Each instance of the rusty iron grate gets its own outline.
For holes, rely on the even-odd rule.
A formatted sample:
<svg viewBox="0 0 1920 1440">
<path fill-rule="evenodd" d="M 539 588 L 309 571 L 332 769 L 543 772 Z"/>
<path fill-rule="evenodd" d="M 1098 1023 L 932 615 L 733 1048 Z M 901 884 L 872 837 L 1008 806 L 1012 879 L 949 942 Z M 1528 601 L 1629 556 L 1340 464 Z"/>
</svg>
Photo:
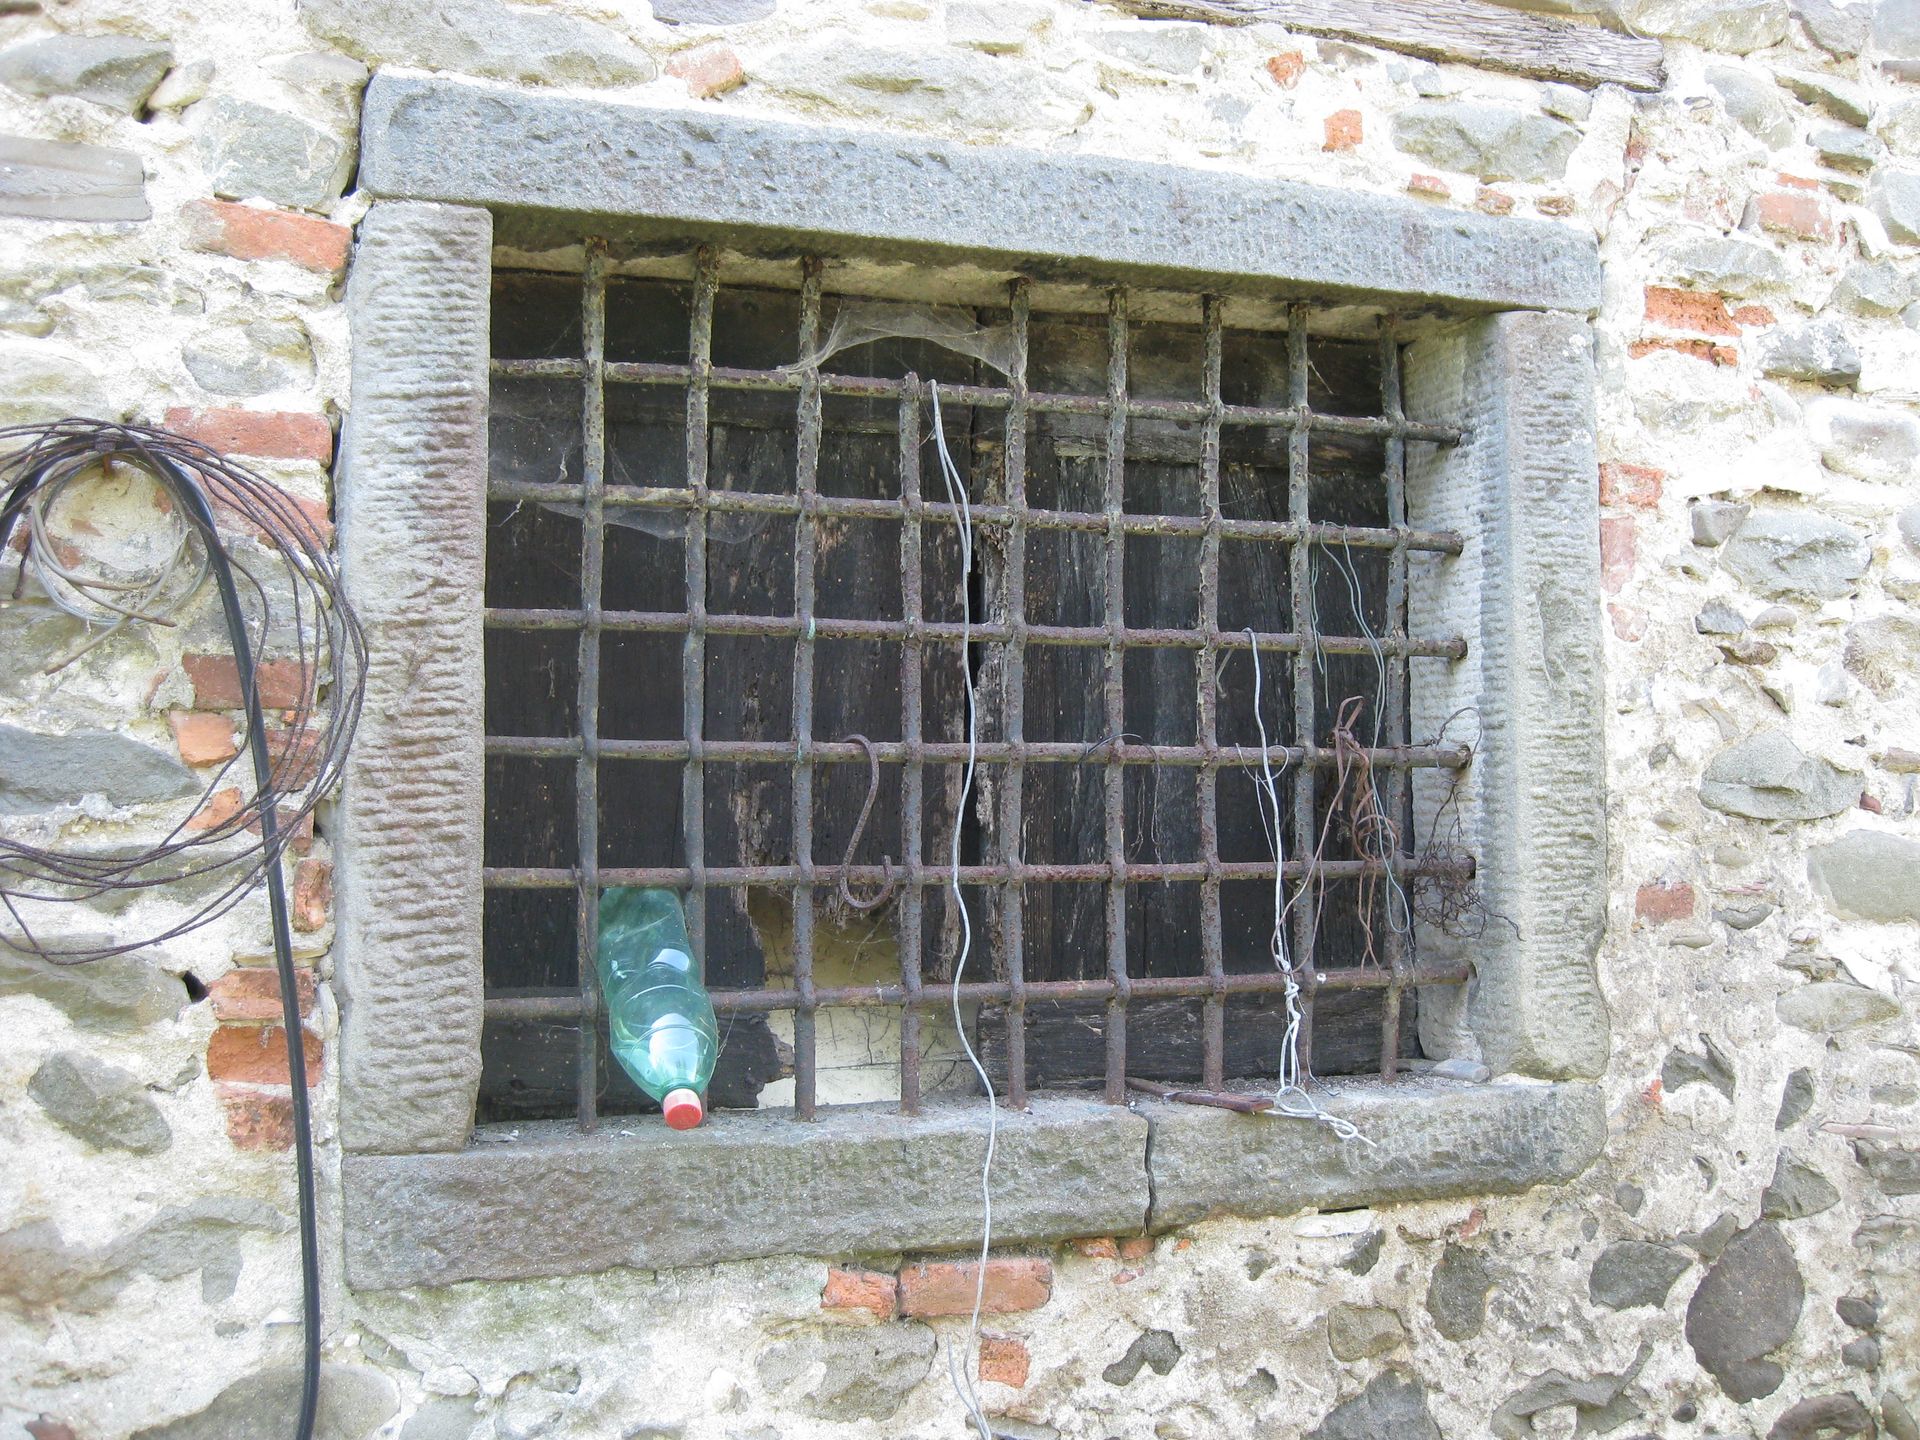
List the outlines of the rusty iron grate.
<svg viewBox="0 0 1920 1440">
<path fill-rule="evenodd" d="M 1363 753 L 1393 840 L 1392 872 L 1402 878 L 1472 865 L 1458 855 L 1416 857 L 1411 843 L 1410 771 L 1467 764 L 1465 746 L 1409 740 L 1409 661 L 1461 657 L 1463 640 L 1410 638 L 1406 616 L 1410 555 L 1458 555 L 1460 536 L 1409 528 L 1405 507 L 1408 444 L 1456 444 L 1457 430 L 1408 420 L 1400 407 L 1400 345 L 1392 317 L 1381 317 L 1364 351 L 1376 392 L 1370 414 L 1323 413 L 1312 406 L 1314 308 L 1292 302 L 1271 342 L 1285 403 L 1226 403 L 1223 381 L 1230 341 L 1220 296 L 1193 296 L 1198 398 L 1139 396 L 1129 385 L 1129 291 L 1107 291 L 1104 388 L 1092 394 L 1029 386 L 1031 287 L 1022 279 L 1007 289 L 1008 374 L 939 385 L 944 410 L 992 426 L 989 464 L 971 468 L 972 519 L 997 571 L 976 608 L 969 665 L 992 677 L 978 757 L 986 798 L 976 802 L 962 882 L 981 903 L 983 946 L 961 1000 L 994 1016 L 1009 1102 L 1022 1107 L 1028 1090 L 1030 1010 L 1046 1004 L 1092 1007 L 1102 1040 L 1104 1098 L 1123 1104 L 1129 1081 L 1128 1007 L 1173 1000 L 1200 1007 L 1197 1083 L 1224 1088 L 1230 1003 L 1280 991 L 1283 974 L 1243 960 L 1258 935 L 1223 943 L 1223 886 L 1274 879 L 1272 859 L 1222 858 L 1219 776 L 1259 764 L 1258 748 L 1221 741 L 1221 669 L 1257 644 L 1282 695 L 1272 759 L 1286 768 L 1290 948 L 1306 1007 L 1303 1054 L 1311 1054 L 1315 998 L 1345 991 L 1379 992 L 1378 1070 L 1390 1078 L 1400 1063 L 1403 999 L 1414 986 L 1464 982 L 1464 967 L 1421 964 L 1398 926 L 1384 926 L 1377 963 L 1321 963 L 1321 886 L 1376 877 L 1383 866 L 1359 852 L 1327 856 L 1329 773 Z M 572 400 L 578 454 L 543 480 L 494 468 L 488 501 L 509 518 L 530 505 L 577 520 L 567 603 L 534 603 L 489 585 L 488 640 L 514 632 L 548 648 L 550 689 L 545 733 L 497 733 L 489 704 L 488 766 L 541 764 L 560 808 L 571 769 L 572 844 L 503 862 L 491 837 L 517 823 L 510 804 L 489 818 L 488 902 L 518 893 L 571 894 L 571 975 L 541 987 L 501 984 L 489 956 L 488 1021 L 571 1026 L 572 1111 L 584 1129 L 597 1123 L 605 1079 L 593 961 L 600 888 L 647 884 L 683 890 L 695 946 L 706 951 L 710 892 L 770 891 L 790 904 L 790 975 L 708 975 L 721 1019 L 790 1012 L 795 1117 L 812 1118 L 819 1103 L 817 1014 L 828 1007 L 883 1008 L 898 1017 L 898 1102 L 910 1114 L 922 1104 L 922 1015 L 949 1002 L 947 986 L 926 974 L 928 898 L 949 884 L 944 837 L 929 836 L 926 779 L 956 775 L 968 748 L 956 735 L 928 735 L 927 690 L 938 667 L 958 673 L 961 624 L 929 613 L 928 558 L 958 522 L 956 507 L 923 494 L 929 385 L 920 375 L 842 375 L 828 363 L 754 367 L 713 363 L 721 256 L 702 247 L 676 290 L 687 322 L 678 359 L 609 359 L 607 247 L 590 241 L 564 354 L 493 360 L 495 386 L 532 385 Z M 876 641 L 898 649 L 898 737 L 865 742 L 814 733 L 822 644 Z M 791 660 L 786 738 L 719 738 L 708 733 L 717 636 L 786 647 Z M 844 879 L 870 893 L 890 878 L 899 973 L 878 984 L 828 984 L 815 979 L 816 923 Z M 678 736 L 602 735 L 606 648 L 633 636 L 678 638 Z M 816 778 L 838 766 L 860 779 L 878 762 L 899 798 L 888 867 L 816 857 Z M 898 526 L 898 614 L 822 615 L 817 602 L 825 527 L 878 521 Z M 604 766 L 678 767 L 673 863 L 604 864 Z M 784 767 L 788 823 L 785 863 L 708 851 L 714 768 Z M 1106 929 L 1085 974 L 1032 978 L 1022 922 L 1029 896 L 1045 886 L 1100 889 Z M 772 586 L 784 614 L 710 609 L 711 563 L 738 516 L 791 525 L 790 573 Z M 1098 856 L 1028 858 L 1021 807 L 1032 777 L 1050 766 L 1098 777 Z M 731 488 L 713 471 L 716 397 L 792 402 L 778 445 L 792 447 L 784 485 Z M 1045 649 L 1099 652 L 1098 736 L 1028 740 L 1028 660 Z M 893 421 L 897 494 L 822 493 L 823 413 L 837 399 Z M 664 396 L 685 451 L 680 484 L 626 484 L 609 472 L 609 395 Z M 1128 776 L 1144 771 L 1191 774 L 1199 845 L 1190 858 L 1141 862 L 1129 853 Z M 1173 884 L 1198 886 L 1197 957 L 1168 974 L 1129 965 L 1129 892 Z M 1199 489 L 1195 513 L 1145 513 L 1128 501 L 1130 429 L 1144 424 L 1191 436 Z M 609 528 L 638 520 L 672 539 L 682 602 L 670 609 L 609 607 Z M 1128 546 L 1171 538 L 1198 550 L 1192 623 L 1129 624 Z M 1043 417 L 1069 417 L 1093 442 L 1100 507 L 1031 504 L 1028 445 Z M 1054 533 L 1098 556 L 1100 613 L 1076 623 L 1030 619 L 1027 586 L 1033 551 Z M 1191 656 L 1190 739 L 1130 735 L 1126 657 L 1144 650 Z M 1314 519 L 1311 455 L 1328 438 L 1360 448 L 1375 463 L 1383 524 Z M 1222 628 L 1224 545 L 1271 554 L 1286 629 Z M 1239 432 L 1273 446 L 1277 518 L 1223 514 L 1223 440 Z M 1341 752 L 1327 733 L 1331 656 L 1377 667 L 1373 744 Z M 1385 623 L 1324 634 L 1314 553 L 1336 547 L 1370 593 L 1351 602 Z M 823 331 L 823 263 L 794 262 L 797 323 L 786 353 L 815 354 Z"/>
</svg>

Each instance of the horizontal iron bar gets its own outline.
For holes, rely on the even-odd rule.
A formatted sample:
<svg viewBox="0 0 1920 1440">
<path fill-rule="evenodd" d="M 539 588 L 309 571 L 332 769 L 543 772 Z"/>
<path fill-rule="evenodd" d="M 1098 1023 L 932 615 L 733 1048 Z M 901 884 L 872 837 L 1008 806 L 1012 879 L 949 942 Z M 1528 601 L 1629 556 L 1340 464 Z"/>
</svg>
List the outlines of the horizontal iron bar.
<svg viewBox="0 0 1920 1440">
<path fill-rule="evenodd" d="M 1219 976 L 1218 984 L 1208 975 L 1130 978 L 1129 989 L 1131 999 L 1196 999 L 1218 994 L 1260 995 L 1284 990 L 1287 980 L 1284 972 L 1275 970 Z M 951 986 L 935 983 L 910 996 L 903 985 L 816 987 L 812 993 L 813 1008 L 909 1007 L 930 1009 L 951 1004 Z M 488 1020 L 573 1020 L 581 1014 L 576 994 L 529 995 L 493 994 L 484 1001 Z M 711 990 L 715 1010 L 721 1013 L 783 1011 L 803 1008 L 798 989 Z M 1024 1001 L 1107 1001 L 1114 993 L 1113 981 L 1103 977 L 1083 980 L 1023 982 L 1020 988 Z M 1387 970 L 1354 968 L 1319 971 L 1311 978 L 1317 990 L 1385 989 L 1396 981 Z M 1404 972 L 1399 983 L 1411 985 L 1458 985 L 1470 978 L 1467 965 L 1425 967 Z M 1014 987 L 1009 981 L 962 983 L 958 993 L 963 1004 L 1011 1001 Z"/>
<path fill-rule="evenodd" d="M 632 508 L 793 516 L 803 513 L 816 518 L 895 520 L 909 517 L 955 523 L 959 507 L 948 502 L 895 500 L 868 497 L 814 496 L 803 502 L 796 494 L 707 490 L 702 496 L 687 488 L 607 485 L 601 495 L 607 509 Z M 1404 544 L 1408 550 L 1459 555 L 1464 543 L 1458 532 L 1386 527 L 1351 526 L 1314 522 L 1305 527 L 1309 543 L 1388 551 Z M 1017 517 L 1031 529 L 1107 534 L 1110 519 L 1103 513 L 982 504 L 968 507 L 973 525 L 1010 526 Z M 580 486 L 554 483 L 493 481 L 488 496 L 495 501 L 580 505 L 583 493 Z M 1125 534 L 1205 537 L 1210 527 L 1205 515 L 1122 514 L 1119 525 Z M 1300 538 L 1303 527 L 1294 521 L 1220 519 L 1219 534 L 1227 538 L 1292 543 Z"/>
<path fill-rule="evenodd" d="M 1089 883 L 1117 881 L 1130 884 L 1205 880 L 1211 876 L 1224 880 L 1272 880 L 1275 864 L 1270 861 L 1200 861 L 1113 865 L 1106 861 L 1076 863 L 963 865 L 958 868 L 958 881 L 964 885 Z M 949 866 L 923 865 L 891 871 L 875 865 L 838 866 L 816 862 L 810 868 L 814 882 L 826 888 L 844 875 L 849 882 L 879 884 L 890 877 L 898 885 L 941 887 L 950 884 L 954 872 Z M 798 865 L 705 866 L 697 878 L 702 886 L 725 888 L 802 884 L 809 878 Z M 581 881 L 574 868 L 483 867 L 483 885 L 499 890 L 571 889 Z M 690 867 L 600 867 L 599 882 L 608 887 L 689 887 L 697 882 Z M 1385 867 L 1376 860 L 1285 861 L 1283 876 L 1303 878 L 1311 874 L 1332 880 L 1382 874 Z M 1429 875 L 1471 878 L 1475 870 L 1473 860 L 1422 861 L 1396 856 L 1392 871 L 1402 877 Z"/>
<path fill-rule="evenodd" d="M 1231 426 L 1306 427 L 1312 431 L 1370 436 L 1395 436 L 1450 445 L 1458 443 L 1464 433 L 1459 427 L 1389 418 L 1326 415 L 1300 407 L 1225 406 L 1217 412 L 1222 424 Z M 709 378 L 713 390 L 798 392 L 803 378 L 803 370 L 760 370 L 713 366 Z M 822 394 L 891 400 L 908 393 L 911 381 L 823 374 L 819 377 Z M 685 365 L 625 362 L 605 364 L 604 375 L 608 384 L 687 384 L 691 369 Z M 584 373 L 581 361 L 566 359 L 498 360 L 491 361 L 492 374 L 513 378 L 578 379 Z M 1131 418 L 1203 422 L 1216 412 L 1205 402 L 1134 399 L 1125 401 L 1124 412 Z M 1030 391 L 1024 398 L 1028 412 L 1106 416 L 1110 407 L 1106 397 Z M 1010 408 L 1013 392 L 1002 387 L 942 384 L 949 404 L 996 409 Z"/>
<path fill-rule="evenodd" d="M 1109 764 L 1198 768 L 1210 763 L 1218 767 L 1251 767 L 1260 763 L 1263 753 L 1256 747 L 1217 745 L 1210 750 L 1197 746 L 1067 742 L 982 742 L 972 750 L 962 742 L 874 742 L 871 753 L 880 763 L 964 764 L 971 754 L 979 763 Z M 1471 748 L 1463 744 L 1370 748 L 1348 754 L 1364 754 L 1375 767 L 1463 768 L 1471 761 Z M 727 741 L 702 738 L 699 757 L 706 763 L 790 764 L 796 749 L 790 741 Z M 578 738 L 493 735 L 486 737 L 486 752 L 493 755 L 554 759 L 576 757 L 582 748 Z M 683 761 L 691 756 L 686 740 L 600 740 L 596 748 L 600 759 L 636 761 Z M 1329 747 L 1272 746 L 1264 753 L 1276 766 L 1309 764 L 1324 768 L 1339 764 L 1339 755 Z M 814 763 L 866 763 L 868 751 L 857 743 L 814 740 L 806 748 Z"/>
</svg>

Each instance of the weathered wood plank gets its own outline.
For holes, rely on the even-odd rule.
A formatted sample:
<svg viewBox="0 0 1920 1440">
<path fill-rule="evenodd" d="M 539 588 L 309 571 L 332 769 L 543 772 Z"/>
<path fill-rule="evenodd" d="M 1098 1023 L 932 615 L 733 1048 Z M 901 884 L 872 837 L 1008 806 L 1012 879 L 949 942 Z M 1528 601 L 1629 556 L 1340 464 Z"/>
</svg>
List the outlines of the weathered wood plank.
<svg viewBox="0 0 1920 1440">
<path fill-rule="evenodd" d="M 1448 60 L 1591 88 L 1614 82 L 1636 91 L 1657 91 L 1666 84 L 1661 42 L 1536 14 L 1520 13 L 1480 0 L 1100 0 L 1141 17 L 1196 20 L 1236 25 L 1270 21 L 1302 33 L 1336 37 L 1437 60 Z"/>
</svg>

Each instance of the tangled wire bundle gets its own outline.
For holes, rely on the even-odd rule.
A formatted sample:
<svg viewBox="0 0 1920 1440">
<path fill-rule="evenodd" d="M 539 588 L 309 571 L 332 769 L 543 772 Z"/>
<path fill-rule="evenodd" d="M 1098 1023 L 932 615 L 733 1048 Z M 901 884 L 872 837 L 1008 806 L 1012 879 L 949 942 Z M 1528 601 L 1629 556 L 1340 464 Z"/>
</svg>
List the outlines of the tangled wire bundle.
<svg viewBox="0 0 1920 1440">
<path fill-rule="evenodd" d="M 150 848 L 61 848 L 0 836 L 0 897 L 20 941 L 49 960 L 67 965 L 164 942 L 228 912 L 257 885 L 312 809 L 338 782 L 359 711 L 368 659 L 362 629 L 339 595 L 338 574 L 320 529 L 278 487 L 199 444 L 157 429 L 70 420 L 51 425 L 0 428 L 0 552 L 20 529 L 27 540 L 9 595 L 17 602 L 30 575 L 54 605 L 95 627 L 84 641 L 46 667 L 56 672 L 132 622 L 170 626 L 212 576 L 221 591 L 244 702 L 253 701 L 255 665 L 271 652 L 284 657 L 269 663 L 295 677 L 282 729 L 266 733 L 261 715 L 248 715 L 249 746 L 217 769 L 198 806 Z M 170 508 L 161 519 L 169 532 L 163 556 L 151 572 L 132 577 L 87 570 L 54 533 L 55 507 L 74 487 L 124 465 L 160 485 Z M 211 882 L 211 894 L 187 917 L 156 933 L 85 946 L 36 937 L 22 903 L 83 904 L 111 893 L 175 886 L 184 881 Z M 257 574 L 222 539 L 217 524 L 225 518 L 260 541 L 257 553 L 271 557 L 279 575 Z M 254 751 L 254 785 L 244 788 L 233 771 Z M 270 598 L 276 589 L 291 598 L 277 616 Z M 251 795 L 221 804 L 223 790 Z M 329 702 L 324 714 L 315 703 L 323 690 Z"/>
<path fill-rule="evenodd" d="M 21 526 L 27 535 L 10 593 L 18 602 L 31 575 L 56 606 L 92 625 L 104 626 L 45 668 L 56 673 L 130 623 L 170 626 L 213 578 L 233 657 L 253 780 L 251 796 L 228 784 L 238 753 L 215 773 L 195 810 L 149 848 L 82 849 L 32 844 L 0 834 L 0 898 L 11 921 L 5 938 L 62 965 L 80 963 L 166 941 L 228 912 L 263 881 L 268 895 L 290 1076 L 302 1265 L 303 1378 L 295 1436 L 310 1440 L 318 1412 L 320 1337 L 317 1208 L 304 1049 L 282 854 L 301 821 L 339 780 L 360 710 L 368 665 L 364 633 L 340 593 L 338 574 L 321 530 L 277 487 L 197 443 L 158 429 L 70 419 L 53 425 L 0 428 L 0 554 Z M 85 479 L 112 476 L 123 465 L 155 482 L 168 531 L 142 573 L 111 573 L 133 567 L 85 567 L 81 550 L 57 534 L 55 507 Z M 210 877 L 213 896 L 185 919 L 154 934 L 100 944 L 64 943 L 35 936 L 21 905 L 72 904 Z M 291 657 L 293 702 L 281 707 L 284 729 L 268 732 L 261 694 L 260 658 L 276 650 Z M 262 554 L 277 559 L 278 577 L 242 564 L 219 531 L 221 516 L 259 540 Z M 286 614 L 274 615 L 272 578 L 283 582 Z M 240 582 L 245 581 L 256 612 L 250 624 Z M 316 704 L 322 688 L 330 701 L 324 714 Z"/>
</svg>

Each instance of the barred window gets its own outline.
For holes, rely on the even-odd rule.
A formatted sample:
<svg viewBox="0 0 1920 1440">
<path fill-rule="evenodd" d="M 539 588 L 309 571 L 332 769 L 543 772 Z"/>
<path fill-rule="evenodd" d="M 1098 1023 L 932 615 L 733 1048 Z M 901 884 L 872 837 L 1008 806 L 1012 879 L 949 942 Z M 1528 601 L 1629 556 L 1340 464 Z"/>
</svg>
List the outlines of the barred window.
<svg viewBox="0 0 1920 1440">
<path fill-rule="evenodd" d="M 484 1121 L 622 1114 L 650 1106 L 608 1055 L 592 977 L 600 888 L 666 885 L 682 891 L 725 1034 L 714 1104 L 816 1107 L 978 1090 L 947 1006 L 963 929 L 950 886 L 953 829 L 972 940 L 961 1013 L 999 1088 L 1023 1107 L 1029 1087 L 1222 1089 L 1276 1082 L 1295 984 L 1301 1048 L 1319 1074 L 1393 1073 L 1417 1051 L 1419 988 L 1465 981 L 1459 961 L 1422 963 L 1412 920 L 1430 894 L 1470 894 L 1466 851 L 1416 836 L 1408 774 L 1418 767 L 1442 787 L 1470 756 L 1461 740 L 1409 735 L 1408 688 L 1466 644 L 1408 621 L 1408 566 L 1460 551 L 1460 535 L 1408 527 L 1404 485 L 1409 450 L 1456 444 L 1459 430 L 1404 417 L 1397 318 L 1379 308 L 1018 280 L 970 287 L 986 304 L 843 293 L 857 267 L 719 252 L 625 256 L 589 239 L 584 274 L 499 271 L 494 282 L 487 573 Z M 976 782 L 962 807 L 969 676 L 977 693 Z M 938 437 L 967 489 L 965 514 L 943 487 Z M 1262 723 L 1281 824 L 1264 811 Z M 1274 948 L 1277 862 L 1285 943 Z"/>
</svg>

